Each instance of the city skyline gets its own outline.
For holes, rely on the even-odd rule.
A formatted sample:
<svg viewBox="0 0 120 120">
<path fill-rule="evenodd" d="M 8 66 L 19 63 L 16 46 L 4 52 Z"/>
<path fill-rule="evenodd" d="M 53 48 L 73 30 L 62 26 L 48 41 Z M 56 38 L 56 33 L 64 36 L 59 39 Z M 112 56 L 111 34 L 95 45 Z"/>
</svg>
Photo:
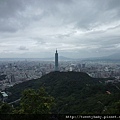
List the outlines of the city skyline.
<svg viewBox="0 0 120 120">
<path fill-rule="evenodd" d="M 0 2 L 0 58 L 45 58 L 54 57 L 54 52 L 56 48 L 58 48 L 60 56 L 64 56 L 70 58 L 83 58 L 96 57 L 107 56 L 116 53 L 120 51 L 120 9 L 120 0 L 78 0 L 80 1 L 72 0 L 35 0 L 37 1 L 29 0 L 5 0 Z"/>
</svg>

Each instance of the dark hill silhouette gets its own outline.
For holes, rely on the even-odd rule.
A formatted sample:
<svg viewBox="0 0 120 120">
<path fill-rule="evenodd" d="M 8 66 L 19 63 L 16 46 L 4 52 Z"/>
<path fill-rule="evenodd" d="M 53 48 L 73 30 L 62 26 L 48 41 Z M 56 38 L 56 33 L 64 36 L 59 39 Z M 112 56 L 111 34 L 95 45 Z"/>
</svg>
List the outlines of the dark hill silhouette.
<svg viewBox="0 0 120 120">
<path fill-rule="evenodd" d="M 22 91 L 28 88 L 37 89 L 41 87 L 41 86 L 45 88 L 48 93 L 55 98 L 55 102 L 56 104 L 55 108 L 53 108 L 52 112 L 55 113 L 67 113 L 65 114 L 74 113 L 78 114 L 83 113 L 103 113 L 103 110 L 105 106 L 106 106 L 110 107 L 114 102 L 118 102 L 118 101 L 120 98 L 120 93 L 118 89 L 116 89 L 115 85 L 109 84 L 105 84 L 105 80 L 107 79 L 99 79 L 90 77 L 88 74 L 80 72 L 52 72 L 48 74 L 41 77 L 41 78 L 29 81 L 16 85 L 15 86 L 8 89 L 8 91 L 12 93 L 12 94 L 8 100 L 9 102 L 14 100 L 19 99 Z M 108 95 L 106 92 L 107 91 L 111 91 L 109 92 L 113 94 Z M 116 84 L 118 85 L 119 88 L 120 86 L 120 84 Z"/>
<path fill-rule="evenodd" d="M 42 86 L 43 86 L 47 89 L 49 93 L 56 94 L 53 92 L 51 92 L 55 90 L 55 91 L 60 89 L 63 88 L 67 90 L 67 87 L 68 86 L 69 86 L 68 88 L 71 89 L 74 87 L 82 88 L 84 85 L 89 83 L 94 84 L 98 83 L 98 81 L 96 79 L 92 78 L 87 74 L 82 72 L 52 72 L 48 74 L 41 77 L 42 78 L 37 79 L 24 82 L 20 84 L 18 84 L 13 87 L 8 89 L 8 90 L 12 92 L 11 100 L 13 101 L 14 100 L 18 99 L 20 97 L 21 91 L 23 91 L 25 89 L 30 88 L 37 89 L 41 87 Z"/>
</svg>

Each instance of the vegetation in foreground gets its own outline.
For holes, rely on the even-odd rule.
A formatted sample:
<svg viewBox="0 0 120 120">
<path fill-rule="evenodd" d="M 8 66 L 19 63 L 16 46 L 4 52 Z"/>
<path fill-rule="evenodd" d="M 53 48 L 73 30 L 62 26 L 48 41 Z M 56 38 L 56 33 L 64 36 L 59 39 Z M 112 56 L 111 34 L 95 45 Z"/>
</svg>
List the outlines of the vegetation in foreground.
<svg viewBox="0 0 120 120">
<path fill-rule="evenodd" d="M 106 79 L 96 79 L 89 77 L 86 73 L 68 72 L 66 73 L 54 72 L 44 76 L 41 78 L 36 80 L 32 80 L 15 86 L 7 90 L 12 93 L 12 94 L 8 100 L 11 101 L 15 100 L 21 97 L 21 99 L 20 103 L 17 107 L 13 108 L 11 108 L 8 104 L 4 103 L 2 103 L 0 109 L 0 113 L 12 113 L 23 114 L 21 113 L 30 114 L 37 114 L 35 113 L 44 114 L 48 114 L 52 113 L 57 114 L 120 114 L 120 83 L 114 84 L 113 83 L 105 84 Z M 44 86 L 45 90 L 43 88 L 38 90 L 38 88 Z M 4 111 L 5 110 L 4 108 L 6 105 L 8 110 Z M 22 95 L 21 94 L 22 91 L 24 91 Z"/>
</svg>

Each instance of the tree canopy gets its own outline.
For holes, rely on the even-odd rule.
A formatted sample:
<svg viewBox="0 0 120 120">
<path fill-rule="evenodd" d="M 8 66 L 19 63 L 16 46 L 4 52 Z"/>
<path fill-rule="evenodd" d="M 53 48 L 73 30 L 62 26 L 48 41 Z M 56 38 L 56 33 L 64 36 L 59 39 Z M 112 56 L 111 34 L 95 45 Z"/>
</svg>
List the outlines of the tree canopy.
<svg viewBox="0 0 120 120">
<path fill-rule="evenodd" d="M 26 89 L 22 94 L 22 96 L 20 102 L 20 110 L 19 108 L 18 113 L 23 114 L 50 114 L 50 112 L 51 108 L 54 103 L 54 98 L 50 96 L 46 93 L 44 88 L 41 88 L 37 90 L 31 89 Z"/>
<path fill-rule="evenodd" d="M 98 78 L 92 78 L 85 73 L 69 72 L 54 72 L 48 74 L 44 76 L 39 79 L 28 81 L 21 84 L 16 85 L 13 87 L 11 87 L 8 91 L 12 93 L 12 96 L 9 97 L 15 100 L 11 100 L 13 101 L 20 98 L 20 93 L 24 90 L 25 90 L 22 95 L 20 103 L 19 113 L 33 113 L 31 114 L 38 113 L 42 114 L 51 113 L 49 112 L 56 114 L 110 114 L 119 113 L 120 115 L 120 106 L 119 108 L 120 100 L 120 90 L 117 88 L 120 88 L 120 83 L 115 83 L 113 84 L 104 82 L 108 79 Z M 48 93 L 48 95 L 43 89 L 39 90 L 37 89 L 41 86 L 45 86 L 44 87 Z M 55 107 L 51 107 L 54 102 L 51 97 L 52 95 L 55 99 Z M 35 110 L 31 110 L 34 109 L 35 107 Z M 30 88 L 32 89 L 27 89 Z M 50 102 L 45 102 L 48 101 Z M 39 111 L 42 110 L 44 111 Z"/>
</svg>

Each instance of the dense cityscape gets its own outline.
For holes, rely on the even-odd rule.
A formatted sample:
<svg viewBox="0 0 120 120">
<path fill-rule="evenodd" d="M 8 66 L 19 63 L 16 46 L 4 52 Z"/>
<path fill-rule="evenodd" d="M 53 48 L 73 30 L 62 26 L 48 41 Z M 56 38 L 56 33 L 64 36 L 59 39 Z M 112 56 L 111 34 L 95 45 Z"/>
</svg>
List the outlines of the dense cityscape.
<svg viewBox="0 0 120 120">
<path fill-rule="evenodd" d="M 104 119 L 120 119 L 120 0 L 34 0 L 0 0 L 0 113 L 5 115 L 1 115 L 0 119 L 11 120 L 18 118 L 18 113 L 21 119 L 33 119 L 40 119 L 41 114 L 41 120 L 47 119 L 54 120 L 78 119 L 85 118 L 95 119 L 93 118 Z"/>
<path fill-rule="evenodd" d="M 22 83 L 22 82 L 30 80 L 39 78 L 46 74 L 50 73 L 50 72 L 54 71 L 55 67 L 54 65 L 54 61 L 29 61 L 26 60 L 22 61 L 1 61 L 0 64 L 0 89 L 3 90 L 6 88 L 10 87 L 16 84 Z M 65 72 L 72 71 L 81 72 L 85 72 L 90 76 L 94 78 L 108 78 L 113 79 L 117 82 L 119 82 L 120 80 L 120 63 L 116 63 L 101 61 L 59 61 L 59 70 L 60 72 L 64 71 Z"/>
<path fill-rule="evenodd" d="M 111 91 L 112 87 L 114 91 L 118 92 L 120 89 L 119 85 L 115 85 L 119 83 L 120 83 L 120 66 L 119 61 L 117 62 L 113 61 L 87 60 L 71 60 L 63 61 L 59 60 L 59 58 L 57 50 L 56 49 L 55 56 L 55 61 L 45 61 L 36 60 L 36 61 L 31 59 L 27 60 L 18 61 L 12 60 L 14 61 L 1 61 L 0 64 L 0 101 L 1 101 L 6 104 L 7 103 L 10 108 L 11 108 L 10 112 L 12 111 L 15 106 L 16 103 L 17 107 L 23 98 L 19 98 L 19 90 L 28 87 L 38 87 L 47 85 L 51 92 L 52 90 L 56 88 L 55 93 L 58 88 L 60 88 L 60 92 L 56 94 L 60 95 L 63 89 L 67 88 L 67 90 L 63 90 L 68 92 L 74 89 L 76 89 L 77 93 L 79 93 L 77 87 L 82 86 L 81 93 L 81 100 L 85 101 L 82 97 L 83 96 L 88 95 L 89 97 L 89 91 L 92 95 L 94 90 L 98 90 L 97 96 L 98 95 L 102 95 L 99 93 L 99 90 L 103 91 L 106 98 L 104 99 L 108 100 L 106 95 L 113 95 L 113 92 Z M 29 93 L 30 92 L 34 92 L 29 94 L 30 100 L 36 95 L 37 95 L 30 104 L 30 106 L 33 106 L 34 101 L 38 99 L 39 100 L 38 96 L 39 94 L 32 94 L 35 92 L 33 89 L 28 89 L 22 93 L 22 94 L 26 95 L 24 96 L 26 102 L 26 97 Z M 103 112 L 109 113 L 109 109 L 105 105 L 104 101 L 101 102 L 101 98 L 104 98 L 100 96 L 101 97 L 93 104 L 100 104 L 104 107 L 99 111 L 98 109 L 98 112 L 105 113 Z M 68 102 L 65 101 L 66 106 L 68 106 L 68 103 L 73 105 L 73 102 L 69 103 L 72 97 L 72 96 L 66 101 Z M 40 98 L 43 94 L 44 88 L 40 88 L 40 94 Z M 61 113 L 65 113 L 65 105 L 60 111 Z M 77 112 L 78 114 L 78 110 L 74 111 L 74 108 L 72 112 L 70 110 L 70 113 Z M 118 99 L 119 94 L 116 94 L 115 98 Z M 48 102 L 48 98 L 42 97 L 42 99 L 45 98 L 44 103 L 47 99 Z M 53 108 L 54 113 L 57 110 L 59 114 L 59 109 L 54 110 Z M 1 107 L 3 113 L 5 113 L 3 107 Z M 79 108 L 80 109 L 82 105 L 81 102 L 78 104 L 81 104 Z M 97 82 L 98 86 L 94 86 Z M 64 98 L 62 92 L 62 96 L 61 99 Z M 90 99 L 90 102 L 91 101 L 90 97 L 85 99 Z M 52 97 L 49 99 L 54 100 Z M 34 107 L 35 111 L 37 106 Z M 57 104 L 58 106 L 59 104 L 60 100 Z M 20 112 L 16 110 L 16 112 L 14 113 Z M 39 84 L 43 81 L 41 85 Z M 80 82 L 78 83 L 76 85 L 76 82 Z M 111 85 L 111 90 L 109 85 Z M 97 99 L 93 98 L 92 99 L 96 100 Z M 39 105 L 41 103 L 41 99 L 40 101 Z M 25 105 L 29 103 L 28 101 Z M 110 97 L 113 99 L 113 96 Z M 54 87 L 57 85 L 58 87 Z M 51 105 L 53 104 L 51 101 Z M 98 107 L 95 108 L 99 109 Z M 85 110 L 87 111 L 86 107 Z M 26 108 L 29 109 L 29 107 Z M 42 108 L 41 107 L 40 112 Z M 105 88 L 103 87 L 106 86 Z M 109 86 L 108 88 L 106 87 Z M 11 89 L 12 91 L 9 90 Z M 26 93 L 27 90 L 27 95 Z M 57 108 L 60 106 L 56 107 Z M 71 95 L 71 91 L 70 94 Z M 84 95 L 83 94 L 84 91 Z"/>
</svg>

